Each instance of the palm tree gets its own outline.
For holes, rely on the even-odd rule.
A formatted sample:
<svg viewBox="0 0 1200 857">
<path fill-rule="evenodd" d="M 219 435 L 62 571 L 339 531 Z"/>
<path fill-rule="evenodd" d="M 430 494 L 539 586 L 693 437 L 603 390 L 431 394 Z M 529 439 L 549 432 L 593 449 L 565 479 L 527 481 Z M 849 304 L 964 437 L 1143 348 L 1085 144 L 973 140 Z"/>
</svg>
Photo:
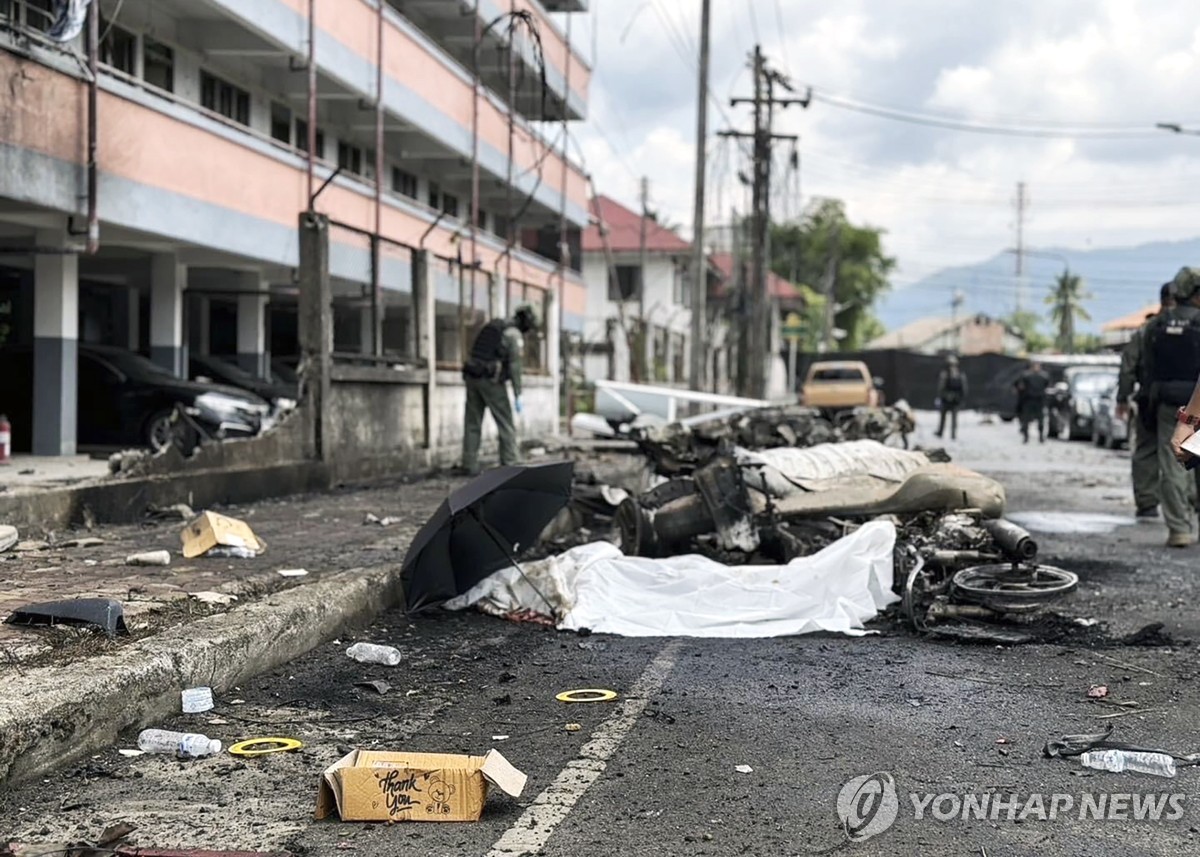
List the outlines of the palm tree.
<svg viewBox="0 0 1200 857">
<path fill-rule="evenodd" d="M 1051 319 L 1058 331 L 1056 343 L 1059 350 L 1068 353 L 1074 353 L 1076 318 L 1088 321 L 1091 317 L 1082 304 L 1093 297 L 1091 293 L 1084 291 L 1083 282 L 1080 276 L 1071 273 L 1067 268 L 1056 279 L 1044 302 L 1051 307 Z"/>
</svg>

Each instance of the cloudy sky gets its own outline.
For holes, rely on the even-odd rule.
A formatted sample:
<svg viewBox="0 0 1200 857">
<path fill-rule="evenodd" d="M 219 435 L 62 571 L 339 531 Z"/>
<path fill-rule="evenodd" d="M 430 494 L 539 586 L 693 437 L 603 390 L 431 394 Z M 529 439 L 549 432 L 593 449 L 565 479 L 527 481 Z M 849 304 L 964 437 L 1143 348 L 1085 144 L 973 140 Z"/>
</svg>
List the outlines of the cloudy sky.
<svg viewBox="0 0 1200 857">
<path fill-rule="evenodd" d="M 776 130 L 801 135 L 799 180 L 784 174 L 775 184 L 777 216 L 821 195 L 844 199 L 854 220 L 886 228 L 888 250 L 900 260 L 896 285 L 916 280 L 946 265 L 976 261 L 1014 245 L 1016 182 L 1028 186 L 1027 245 L 1090 248 L 1200 235 L 1200 139 L 1154 130 L 1156 121 L 1200 127 L 1200 9 L 1190 0 L 714 0 L 712 90 L 722 109 L 710 109 L 711 130 L 749 126 L 749 109 L 729 107 L 729 96 L 750 94 L 749 52 L 759 40 L 772 64 L 790 77 L 800 92 L 811 85 L 818 97 L 806 111 L 794 106 L 782 114 Z M 576 16 L 571 36 L 594 61 L 590 121 L 577 129 L 579 148 L 599 190 L 634 205 L 639 175 L 651 177 L 651 202 L 690 232 L 700 0 L 591 0 L 588 14 Z M 746 208 L 748 192 L 736 179 L 746 160 L 735 144 L 714 139 L 709 144 L 710 216 L 727 222 L 731 207 Z M 967 132 L 882 118 L 831 104 L 831 100 L 948 121 L 1043 136 Z"/>
</svg>

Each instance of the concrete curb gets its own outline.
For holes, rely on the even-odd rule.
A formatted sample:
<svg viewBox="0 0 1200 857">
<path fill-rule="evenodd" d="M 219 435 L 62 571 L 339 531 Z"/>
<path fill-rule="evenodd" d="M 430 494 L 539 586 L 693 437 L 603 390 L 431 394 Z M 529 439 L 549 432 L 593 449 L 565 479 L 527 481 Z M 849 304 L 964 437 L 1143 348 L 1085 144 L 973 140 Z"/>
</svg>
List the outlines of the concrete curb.
<svg viewBox="0 0 1200 857">
<path fill-rule="evenodd" d="M 341 572 L 154 636 L 125 647 L 115 654 L 93 657 L 69 665 L 26 670 L 24 677 L 6 679 L 0 698 L 0 787 L 35 777 L 113 743 L 121 729 L 152 725 L 180 712 L 180 689 L 205 684 L 217 690 L 231 688 L 255 675 L 293 660 L 353 625 L 363 625 L 384 610 L 400 602 L 399 568 L 396 564 Z"/>
</svg>

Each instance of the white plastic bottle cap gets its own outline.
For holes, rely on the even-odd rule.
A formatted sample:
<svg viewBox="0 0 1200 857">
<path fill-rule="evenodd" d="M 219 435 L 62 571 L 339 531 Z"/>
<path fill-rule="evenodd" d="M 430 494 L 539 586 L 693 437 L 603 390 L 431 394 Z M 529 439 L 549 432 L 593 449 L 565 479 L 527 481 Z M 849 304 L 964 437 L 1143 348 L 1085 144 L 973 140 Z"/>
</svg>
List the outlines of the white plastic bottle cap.
<svg viewBox="0 0 1200 857">
<path fill-rule="evenodd" d="M 222 741 L 213 739 L 215 740 L 211 740 L 209 745 L 210 753 L 214 755 L 220 753 L 222 749 Z"/>
<path fill-rule="evenodd" d="M 211 710 L 214 705 L 211 687 L 197 687 L 183 690 L 181 696 L 183 713 L 199 713 Z"/>
</svg>

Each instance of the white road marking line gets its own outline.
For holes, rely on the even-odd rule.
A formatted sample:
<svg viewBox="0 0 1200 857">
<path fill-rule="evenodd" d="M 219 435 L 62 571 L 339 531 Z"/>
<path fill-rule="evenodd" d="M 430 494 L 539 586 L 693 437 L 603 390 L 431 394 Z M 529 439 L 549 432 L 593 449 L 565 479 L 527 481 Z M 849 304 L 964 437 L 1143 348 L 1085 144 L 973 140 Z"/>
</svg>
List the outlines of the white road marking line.
<svg viewBox="0 0 1200 857">
<path fill-rule="evenodd" d="M 629 692 L 619 713 L 615 713 L 598 726 L 575 760 L 570 761 L 550 785 L 536 797 L 520 818 L 500 837 L 488 852 L 487 857 L 515 857 L 536 852 L 543 848 L 557 827 L 568 815 L 589 787 L 600 778 L 606 768 L 606 764 L 643 713 L 651 696 L 658 694 L 675 664 L 682 641 L 676 640 L 665 645 L 647 667 Z"/>
</svg>

